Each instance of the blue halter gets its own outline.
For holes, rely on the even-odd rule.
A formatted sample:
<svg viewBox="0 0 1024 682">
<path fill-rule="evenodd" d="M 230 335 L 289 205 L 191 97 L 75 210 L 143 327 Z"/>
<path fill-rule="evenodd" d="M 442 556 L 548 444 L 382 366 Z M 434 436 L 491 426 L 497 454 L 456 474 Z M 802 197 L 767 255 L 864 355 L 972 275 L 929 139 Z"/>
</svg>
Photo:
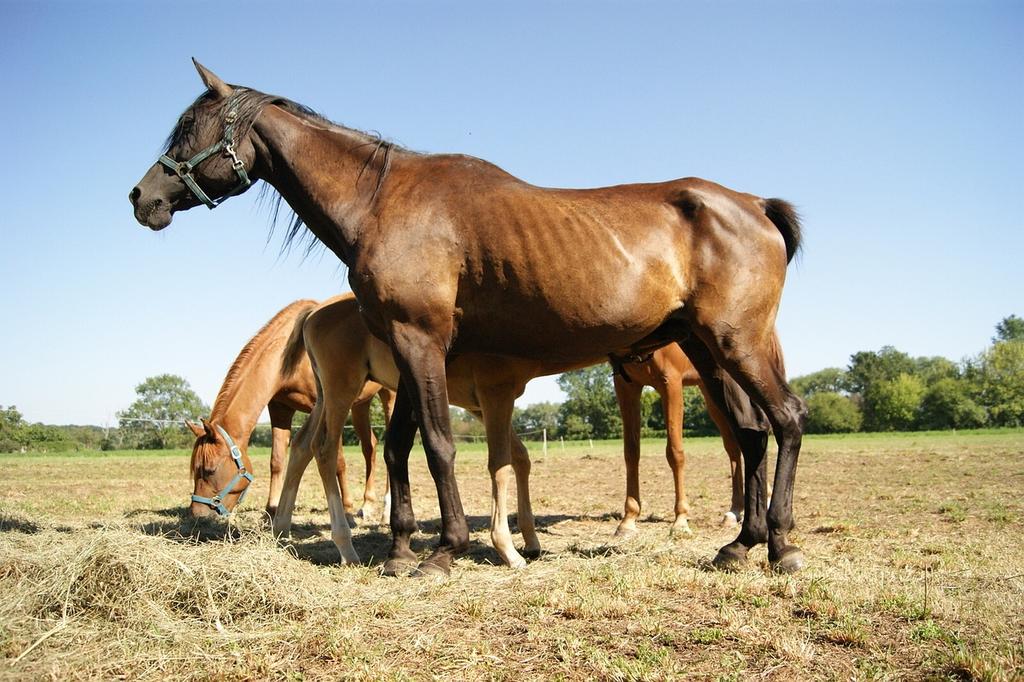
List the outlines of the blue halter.
<svg viewBox="0 0 1024 682">
<path fill-rule="evenodd" d="M 246 470 L 242 460 L 242 454 L 239 448 L 230 436 L 221 426 L 217 424 L 216 428 L 229 446 L 231 457 L 237 467 L 238 471 L 228 484 L 216 495 L 212 498 L 203 497 L 193 494 L 191 500 L 208 506 L 217 512 L 219 516 L 228 516 L 230 512 L 223 503 L 223 499 L 232 492 L 235 487 L 242 479 L 246 479 L 251 484 L 255 477 Z M 241 505 L 249 489 L 248 485 L 241 493 L 235 507 Z"/>
<path fill-rule="evenodd" d="M 233 102 L 229 102 L 229 110 L 225 119 L 223 139 L 199 152 L 186 161 L 179 161 L 166 154 L 160 156 L 157 161 L 178 175 L 195 197 L 212 210 L 228 198 L 241 192 L 251 185 L 251 181 L 234 147 L 234 127 L 237 120 L 237 113 Z M 232 160 L 232 168 L 238 176 L 238 183 L 219 199 L 215 200 L 201 189 L 192 172 L 199 164 L 220 151 Z"/>
</svg>

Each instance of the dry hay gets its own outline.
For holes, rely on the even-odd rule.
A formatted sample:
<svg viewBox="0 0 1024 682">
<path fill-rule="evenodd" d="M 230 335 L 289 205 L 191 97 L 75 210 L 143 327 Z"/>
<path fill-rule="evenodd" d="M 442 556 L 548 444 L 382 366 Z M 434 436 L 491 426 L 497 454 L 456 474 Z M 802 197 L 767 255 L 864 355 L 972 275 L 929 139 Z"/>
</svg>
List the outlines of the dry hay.
<svg viewBox="0 0 1024 682">
<path fill-rule="evenodd" d="M 619 504 L 617 498 L 567 497 L 579 485 L 553 485 L 616 471 L 617 449 L 553 454 L 534 468 L 541 498 L 566 514 L 541 518 L 541 539 L 549 553 L 517 573 L 494 565 L 484 518 L 473 517 L 473 551 L 457 562 L 451 581 L 381 579 L 376 570 L 387 542 L 386 529 L 372 526 L 354 530 L 357 549 L 372 565 L 345 568 L 329 563 L 335 556 L 315 480 L 300 499 L 296 541 L 287 549 L 269 537 L 259 510 L 239 513 L 232 533 L 219 524 L 192 525 L 167 510 L 109 512 L 101 525 L 81 520 L 80 512 L 26 514 L 36 497 L 24 494 L 30 471 L 23 468 L 0 480 L 0 678 L 95 678 L 402 679 L 406 678 L 725 679 L 910 678 L 1007 679 L 1024 674 L 1024 580 L 1019 543 L 1006 542 L 1021 531 L 1019 491 L 1024 477 L 1022 438 L 978 438 L 965 458 L 959 441 L 895 442 L 809 440 L 798 490 L 801 526 L 796 537 L 812 559 L 809 570 L 796 577 L 773 576 L 758 552 L 749 571 L 727 576 L 707 570 L 707 560 L 730 532 L 714 529 L 715 511 L 705 486 L 724 484 L 721 473 L 703 480 L 699 448 L 691 466 L 691 502 L 698 508 L 695 539 L 670 540 L 664 518 L 648 516 L 637 539 L 613 544 L 614 515 L 595 511 Z M 487 498 L 484 474 L 465 474 L 469 511 Z M 163 476 L 157 461 L 151 495 L 159 499 Z M 431 492 L 424 472 L 417 472 L 419 500 Z M 865 469 L 861 449 L 871 450 L 876 467 Z M 415 547 L 424 552 L 434 537 L 417 535 Z M 668 508 L 662 495 L 648 506 Z"/>
</svg>

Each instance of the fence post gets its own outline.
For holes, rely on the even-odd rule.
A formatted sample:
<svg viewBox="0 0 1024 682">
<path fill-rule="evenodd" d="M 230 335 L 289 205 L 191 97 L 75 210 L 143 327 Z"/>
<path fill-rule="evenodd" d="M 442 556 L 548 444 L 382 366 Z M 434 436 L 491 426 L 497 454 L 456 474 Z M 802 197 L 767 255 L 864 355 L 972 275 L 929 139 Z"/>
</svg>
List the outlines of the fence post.
<svg viewBox="0 0 1024 682">
<path fill-rule="evenodd" d="M 547 456 L 547 430 L 545 427 L 542 432 L 543 434 L 543 452 L 544 456 Z"/>
</svg>

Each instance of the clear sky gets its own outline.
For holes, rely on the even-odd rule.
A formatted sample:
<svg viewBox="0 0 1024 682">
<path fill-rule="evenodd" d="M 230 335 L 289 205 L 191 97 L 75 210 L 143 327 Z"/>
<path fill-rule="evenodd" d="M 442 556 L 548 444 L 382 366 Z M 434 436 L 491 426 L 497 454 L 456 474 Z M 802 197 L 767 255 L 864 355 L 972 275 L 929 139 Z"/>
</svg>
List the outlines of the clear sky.
<svg viewBox="0 0 1024 682">
<path fill-rule="evenodd" d="M 156 157 L 177 116 L 203 89 L 188 58 L 195 56 L 227 81 L 290 97 L 345 125 L 372 130 L 415 150 L 473 153 L 537 185 L 582 187 L 698 175 L 740 190 L 794 201 L 805 219 L 805 253 L 791 268 L 778 321 L 791 376 L 848 363 L 850 354 L 891 344 L 913 355 L 940 355 L 956 360 L 983 350 L 1001 317 L 1024 313 L 1024 2 L 740 2 L 372 3 L 10 2 L 0 3 L 0 124 L 3 134 L 0 192 L 0 405 L 16 404 L 30 422 L 106 424 L 134 399 L 134 385 L 163 371 L 183 375 L 209 404 L 241 345 L 276 311 L 296 298 L 323 298 L 346 289 L 345 271 L 329 252 L 308 259 L 279 253 L 281 231 L 268 242 L 268 215 L 252 191 L 212 212 L 202 207 L 177 215 L 171 227 L 156 235 L 136 224 L 126 195 Z M 552 378 L 533 381 L 519 404 L 562 399 Z M 587 258 L 582 244 L 579 253 L 545 254 L 547 258 Z"/>
</svg>

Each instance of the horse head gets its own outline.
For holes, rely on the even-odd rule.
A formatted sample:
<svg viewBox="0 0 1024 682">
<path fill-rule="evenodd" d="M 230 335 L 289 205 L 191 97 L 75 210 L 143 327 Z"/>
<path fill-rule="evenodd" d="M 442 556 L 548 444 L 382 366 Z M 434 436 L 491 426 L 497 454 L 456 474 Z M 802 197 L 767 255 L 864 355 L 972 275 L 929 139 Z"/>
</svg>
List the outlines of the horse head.
<svg viewBox="0 0 1024 682">
<path fill-rule="evenodd" d="M 182 114 L 168 140 L 165 151 L 129 194 L 137 221 L 155 231 L 161 230 L 170 224 L 173 213 L 203 204 L 212 209 L 226 198 L 245 191 L 255 178 L 250 175 L 255 159 L 255 151 L 249 135 L 252 123 L 260 109 L 244 96 L 254 91 L 229 85 L 193 59 L 196 68 L 207 90 Z"/>
<path fill-rule="evenodd" d="M 209 517 L 215 515 L 225 516 L 242 501 L 252 480 L 252 466 L 247 454 L 241 451 L 227 432 L 219 425 L 212 424 L 203 418 L 201 426 L 189 421 L 185 423 L 196 436 L 191 459 L 191 468 L 194 484 L 190 512 L 194 518 Z"/>
</svg>

